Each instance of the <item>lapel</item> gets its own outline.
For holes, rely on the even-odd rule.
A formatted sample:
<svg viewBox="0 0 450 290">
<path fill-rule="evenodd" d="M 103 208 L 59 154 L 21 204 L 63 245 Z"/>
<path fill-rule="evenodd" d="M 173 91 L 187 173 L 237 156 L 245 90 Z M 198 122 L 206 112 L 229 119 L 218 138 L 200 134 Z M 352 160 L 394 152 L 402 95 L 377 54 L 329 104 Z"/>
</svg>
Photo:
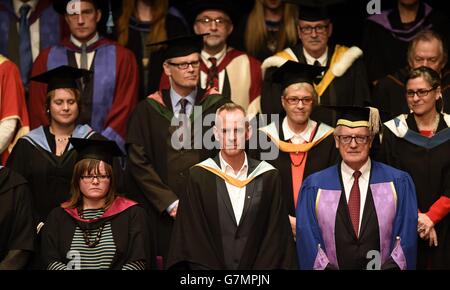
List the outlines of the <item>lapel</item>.
<svg viewBox="0 0 450 290">
<path fill-rule="evenodd" d="M 228 213 L 234 224 L 237 228 L 237 224 L 233 209 L 229 195 L 226 186 L 225 181 L 221 178 L 217 176 L 216 175 L 217 192 L 224 204 Z M 218 153 L 214 159 L 214 160 L 219 167 L 220 167 L 220 162 L 219 155 Z"/>
<path fill-rule="evenodd" d="M 244 223 L 246 216 L 252 203 L 256 187 L 258 177 L 253 180 L 253 181 L 248 184 L 247 184 L 246 188 L 244 206 L 241 218 L 240 225 Z M 256 168 L 259 163 L 258 161 L 247 157 L 248 163 L 248 174 L 250 174 Z"/>
</svg>

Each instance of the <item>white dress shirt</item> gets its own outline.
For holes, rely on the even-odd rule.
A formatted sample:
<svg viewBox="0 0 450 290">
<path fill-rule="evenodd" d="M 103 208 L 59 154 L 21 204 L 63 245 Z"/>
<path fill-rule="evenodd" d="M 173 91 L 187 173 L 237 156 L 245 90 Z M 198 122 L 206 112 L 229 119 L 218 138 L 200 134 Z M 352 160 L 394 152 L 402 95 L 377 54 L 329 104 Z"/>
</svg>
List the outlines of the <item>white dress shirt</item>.
<svg viewBox="0 0 450 290">
<path fill-rule="evenodd" d="M 209 69 L 212 65 L 212 64 L 209 60 L 210 57 L 215 57 L 217 61 L 217 65 L 218 67 L 226 55 L 227 47 L 226 45 L 220 52 L 215 55 L 211 55 L 206 52 L 203 49 L 201 52 L 201 57 L 203 61 Z M 222 71 L 218 73 L 219 87 L 219 92 L 222 93 L 223 86 L 225 78 L 225 70 Z M 204 90 L 206 88 L 207 82 L 207 74 L 203 72 L 200 72 L 200 76 L 201 86 Z"/>
<path fill-rule="evenodd" d="M 310 119 L 309 118 L 306 128 L 300 133 L 294 133 L 290 128 L 288 122 L 287 117 L 284 117 L 282 124 L 282 128 L 285 142 L 286 141 L 291 141 L 291 143 L 296 144 L 302 144 L 310 141 L 310 138 L 313 131 L 317 124 L 318 123 L 314 121 Z"/>
<path fill-rule="evenodd" d="M 90 69 L 95 55 L 95 50 L 92 51 L 87 53 L 87 61 L 88 69 Z M 87 47 L 96 42 L 99 40 L 99 36 L 97 32 L 86 44 Z M 82 44 L 81 42 L 71 35 L 70 37 L 70 41 L 76 46 L 80 48 L 81 48 Z M 81 64 L 81 53 L 75 52 L 75 58 L 77 63 L 77 67 L 80 68 Z"/>
<path fill-rule="evenodd" d="M 361 226 L 362 219 L 369 183 L 370 174 L 371 166 L 371 162 L 370 157 L 365 164 L 360 168 L 361 175 L 358 182 L 360 191 L 360 208 L 359 229 Z M 348 204 L 351 189 L 353 185 L 354 179 L 353 174 L 354 170 L 349 167 L 346 163 L 342 161 L 341 164 L 341 169 L 342 179 L 344 186 L 346 198 Z"/>
<path fill-rule="evenodd" d="M 32 53 L 33 63 L 40 51 L 40 36 L 39 21 L 40 23 L 39 17 L 35 22 L 31 24 L 29 29 L 30 31 L 30 38 Z M 38 3 L 38 0 L 31 0 L 25 3 L 24 3 L 20 0 L 13 0 L 13 5 L 14 11 L 19 18 L 20 20 L 20 13 L 19 11 L 23 4 L 24 5 L 28 5 L 31 7 L 28 13 L 27 18 L 29 19 L 31 13 L 35 10 Z M 19 21 L 17 24 L 17 30 L 19 33 Z"/>
<path fill-rule="evenodd" d="M 327 59 L 328 49 L 327 47 L 323 55 L 318 58 L 316 58 L 312 56 L 303 48 L 303 53 L 306 59 L 307 64 L 312 65 L 314 65 L 314 63 L 317 59 L 321 65 L 322 66 L 326 66 L 327 64 Z"/>
<path fill-rule="evenodd" d="M 246 191 L 246 186 L 240 188 L 225 182 L 228 193 L 230 198 L 234 213 L 237 224 L 239 225 L 243 210 L 245 201 Z M 230 176 L 239 180 L 243 180 L 247 179 L 248 167 L 248 162 L 246 154 L 245 159 L 243 164 L 237 174 L 235 174 L 234 170 L 222 157 L 222 152 L 219 155 L 221 171 Z"/>
</svg>

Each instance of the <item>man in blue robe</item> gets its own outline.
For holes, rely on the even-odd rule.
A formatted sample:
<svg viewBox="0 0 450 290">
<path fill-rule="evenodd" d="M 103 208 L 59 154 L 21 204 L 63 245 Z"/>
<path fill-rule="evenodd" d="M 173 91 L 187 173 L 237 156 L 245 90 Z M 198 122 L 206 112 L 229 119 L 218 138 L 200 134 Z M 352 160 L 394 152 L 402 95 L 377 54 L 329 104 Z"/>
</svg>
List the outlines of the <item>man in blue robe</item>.
<svg viewBox="0 0 450 290">
<path fill-rule="evenodd" d="M 336 144 L 342 158 L 341 163 L 309 176 L 302 186 L 296 212 L 297 220 L 297 252 L 301 269 L 415 269 L 416 257 L 417 204 L 414 184 L 407 173 L 370 159 L 369 154 L 372 143 L 379 129 L 379 117 L 376 109 L 352 107 L 337 108 L 339 117 L 334 135 Z"/>
</svg>

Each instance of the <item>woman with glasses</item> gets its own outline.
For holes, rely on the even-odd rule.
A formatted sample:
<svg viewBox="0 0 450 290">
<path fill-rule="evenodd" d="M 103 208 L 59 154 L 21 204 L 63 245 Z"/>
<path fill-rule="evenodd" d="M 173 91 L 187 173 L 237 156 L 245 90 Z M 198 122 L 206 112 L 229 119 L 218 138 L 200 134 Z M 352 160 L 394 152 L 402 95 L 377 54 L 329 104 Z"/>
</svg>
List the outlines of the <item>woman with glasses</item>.
<svg viewBox="0 0 450 290">
<path fill-rule="evenodd" d="M 419 238 L 418 247 L 418 269 L 450 269 L 450 200 L 450 116 L 441 112 L 442 107 L 441 80 L 438 73 L 428 67 L 420 67 L 410 71 L 406 84 L 406 100 L 411 112 L 407 114 L 400 115 L 384 124 L 385 126 L 380 153 L 380 159 L 391 165 L 407 172 L 411 175 L 416 186 L 418 205 L 419 210 L 417 232 Z"/>
<path fill-rule="evenodd" d="M 42 239 L 42 258 L 44 267 L 49 270 L 109 269 L 126 270 L 142 270 L 153 266 L 153 262 L 149 259 L 151 250 L 145 211 L 135 202 L 120 196 L 117 191 L 112 166 L 113 157 L 122 155 L 121 151 L 114 141 L 76 138 L 71 138 L 70 141 L 78 153 L 77 163 L 75 165 L 70 188 L 70 199 L 51 212 L 43 228 Z"/>
</svg>

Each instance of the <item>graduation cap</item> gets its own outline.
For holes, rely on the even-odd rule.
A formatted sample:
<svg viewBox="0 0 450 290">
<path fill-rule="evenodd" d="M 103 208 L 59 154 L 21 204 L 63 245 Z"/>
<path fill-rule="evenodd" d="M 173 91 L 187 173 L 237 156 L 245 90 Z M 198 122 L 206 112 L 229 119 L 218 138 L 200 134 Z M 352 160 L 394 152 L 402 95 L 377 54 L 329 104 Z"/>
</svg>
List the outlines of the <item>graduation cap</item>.
<svg viewBox="0 0 450 290">
<path fill-rule="evenodd" d="M 323 106 L 323 107 L 332 109 L 337 112 L 337 121 L 336 126 L 340 125 L 352 128 L 363 127 L 367 127 L 372 134 L 375 134 L 379 132 L 380 124 L 380 115 L 378 109 L 371 107 L 347 106 Z"/>
<path fill-rule="evenodd" d="M 282 89 L 284 89 L 290 85 L 295 83 L 299 83 L 304 82 L 314 85 L 314 81 L 325 69 L 325 67 L 308 65 L 308 64 L 299 63 L 294 61 L 288 60 L 274 72 L 273 77 L 273 81 L 282 85 Z"/>
<path fill-rule="evenodd" d="M 60 88 L 78 88 L 76 80 L 80 78 L 89 75 L 90 73 L 89 71 L 65 65 L 53 69 L 45 72 L 39 75 L 32 77 L 31 80 L 47 84 L 47 92 Z"/>
<path fill-rule="evenodd" d="M 123 156 L 122 152 L 118 146 L 115 141 L 109 140 L 92 139 L 76 138 L 71 137 L 69 140 L 74 147 L 78 154 L 77 157 L 77 161 L 84 159 L 91 159 L 100 160 L 111 165 L 113 164 L 113 158 L 117 156 Z"/>
<path fill-rule="evenodd" d="M 159 42 L 147 44 L 149 46 L 164 45 L 166 46 L 163 57 L 165 60 L 176 57 L 186 56 L 195 52 L 200 53 L 203 45 L 203 36 L 208 34 L 202 34 L 200 35 L 196 35 L 182 36 L 174 38 Z"/>
<path fill-rule="evenodd" d="M 197 16 L 201 13 L 206 10 L 219 10 L 224 12 L 230 18 L 233 23 L 236 18 L 235 9 L 234 5 L 231 0 L 192 0 L 189 2 L 188 17 L 188 21 L 192 24 L 194 23 Z"/>
<path fill-rule="evenodd" d="M 55 0 L 53 4 L 55 11 L 62 15 L 67 14 L 72 14 L 77 13 L 77 10 L 79 10 L 79 3 L 83 1 L 91 2 L 95 7 L 96 9 L 100 9 L 100 3 L 103 1 L 99 0 Z"/>
<path fill-rule="evenodd" d="M 295 4 L 298 6 L 299 12 L 298 16 L 300 20 L 311 21 L 318 21 L 323 20 L 330 19 L 330 6 L 340 3 L 345 2 L 345 0 L 285 0 L 284 2 Z"/>
</svg>

